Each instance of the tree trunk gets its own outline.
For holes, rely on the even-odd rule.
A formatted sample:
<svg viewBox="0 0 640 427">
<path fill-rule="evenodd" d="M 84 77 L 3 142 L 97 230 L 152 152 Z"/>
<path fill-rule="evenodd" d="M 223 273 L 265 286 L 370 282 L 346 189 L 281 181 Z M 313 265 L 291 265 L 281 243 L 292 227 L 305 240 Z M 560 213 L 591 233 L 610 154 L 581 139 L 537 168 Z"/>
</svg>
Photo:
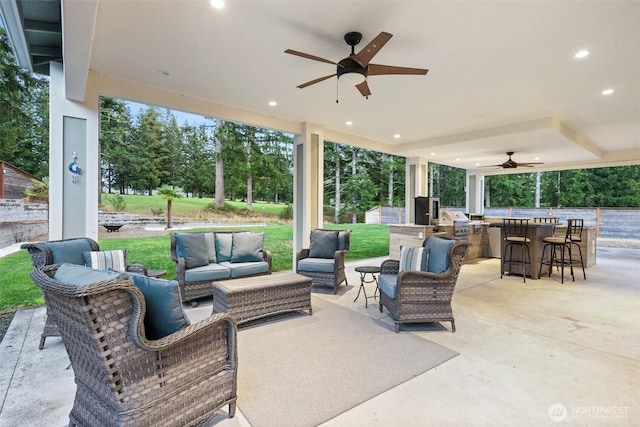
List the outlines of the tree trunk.
<svg viewBox="0 0 640 427">
<path fill-rule="evenodd" d="M 334 221 L 336 224 L 340 223 L 341 204 L 340 189 L 341 184 L 340 179 L 340 157 L 336 154 L 335 177 L 335 200 Z"/>
<path fill-rule="evenodd" d="M 542 173 L 540 172 L 536 172 L 535 191 L 535 207 L 538 208 L 540 207 L 540 195 L 541 177 Z"/>
<path fill-rule="evenodd" d="M 167 229 L 171 229 L 172 227 L 172 200 L 168 199 L 167 202 Z"/>
<path fill-rule="evenodd" d="M 252 205 L 252 198 L 253 200 L 252 193 L 252 174 L 248 172 L 247 181 L 247 208 L 248 212 L 253 210 Z"/>
<path fill-rule="evenodd" d="M 356 153 L 355 148 L 352 152 L 352 176 L 356 175 L 357 172 L 356 167 Z M 357 213 L 354 208 L 354 210 L 352 213 L 352 222 L 353 224 L 357 223 Z M 356 204 L 355 195 L 353 201 L 353 205 L 355 208 Z"/>
<path fill-rule="evenodd" d="M 222 152 L 223 144 L 216 132 L 215 141 L 216 160 L 215 173 L 215 205 L 218 209 L 224 207 L 224 160 Z M 224 122 L 221 120 L 217 120 L 217 130 L 221 128 Z"/>
<path fill-rule="evenodd" d="M 394 176 L 393 163 L 390 164 L 393 165 L 389 168 L 388 187 L 388 206 L 393 206 L 393 192 Z M 393 161 L 389 155 L 388 157 L 392 163 L 392 161 Z"/>
</svg>

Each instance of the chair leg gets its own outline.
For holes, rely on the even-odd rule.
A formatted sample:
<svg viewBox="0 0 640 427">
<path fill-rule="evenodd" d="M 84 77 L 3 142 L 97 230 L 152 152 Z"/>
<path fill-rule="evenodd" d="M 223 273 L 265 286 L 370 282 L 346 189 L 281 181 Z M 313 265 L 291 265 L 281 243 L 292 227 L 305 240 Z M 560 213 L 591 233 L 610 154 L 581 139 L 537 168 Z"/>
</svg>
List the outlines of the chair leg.
<svg viewBox="0 0 640 427">
<path fill-rule="evenodd" d="M 456 332 L 455 321 L 452 317 L 451 321 L 452 333 L 455 333 Z"/>
<path fill-rule="evenodd" d="M 41 337 L 39 345 L 39 350 L 42 350 L 44 348 L 46 337 L 43 333 L 41 336 Z"/>
<path fill-rule="evenodd" d="M 236 408 L 236 402 L 234 401 L 229 404 L 229 418 L 233 418 L 235 416 Z"/>
<path fill-rule="evenodd" d="M 400 329 L 400 325 L 396 320 L 395 325 L 395 333 L 399 333 Z"/>
<path fill-rule="evenodd" d="M 583 276 L 586 281 L 586 275 L 585 271 L 583 258 L 580 245 L 579 244 L 571 243 L 576 245 L 579 251 L 581 266 L 583 272 Z"/>
</svg>

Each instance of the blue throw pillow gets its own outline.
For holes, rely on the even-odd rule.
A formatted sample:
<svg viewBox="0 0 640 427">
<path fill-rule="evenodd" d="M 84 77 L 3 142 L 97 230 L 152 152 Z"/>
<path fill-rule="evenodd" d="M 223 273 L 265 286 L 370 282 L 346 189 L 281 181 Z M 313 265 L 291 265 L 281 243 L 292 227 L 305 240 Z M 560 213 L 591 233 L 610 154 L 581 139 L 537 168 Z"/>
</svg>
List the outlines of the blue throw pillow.
<svg viewBox="0 0 640 427">
<path fill-rule="evenodd" d="M 438 273 L 442 273 L 448 270 L 450 266 L 449 263 L 449 259 L 448 255 L 450 246 L 454 244 L 454 240 L 440 238 L 436 236 L 431 236 L 426 240 L 425 247 L 429 249 L 428 266 L 428 272 Z"/>
<path fill-rule="evenodd" d="M 82 265 L 70 264 L 62 264 L 56 271 L 54 275 L 54 279 L 60 282 L 73 285 L 83 286 L 108 280 L 118 279 L 122 277 L 128 277 L 125 273 L 119 272 L 93 269 Z"/>
<path fill-rule="evenodd" d="M 231 262 L 237 263 L 244 262 L 257 262 L 264 261 L 263 249 L 264 233 L 233 233 L 231 257 Z"/>
<path fill-rule="evenodd" d="M 311 233 L 310 252 L 309 257 L 314 258 L 335 258 L 335 253 L 338 249 L 338 244 L 339 240 L 338 237 L 339 231 L 327 230 L 313 230 Z"/>
<path fill-rule="evenodd" d="M 215 238 L 216 254 L 217 262 L 219 263 L 232 260 L 231 259 L 233 240 L 233 233 L 215 233 Z"/>
<path fill-rule="evenodd" d="M 411 270 L 416 271 L 428 271 L 428 259 L 429 249 L 424 247 L 407 247 L 401 246 L 399 266 L 399 272 Z"/>
<path fill-rule="evenodd" d="M 143 294 L 146 302 L 146 314 L 144 320 L 146 334 L 147 338 L 154 340 L 164 337 L 180 330 L 189 325 L 188 319 L 185 315 L 182 306 L 178 282 L 136 275 L 131 277 L 133 281 Z"/>
<path fill-rule="evenodd" d="M 93 250 L 88 240 L 80 238 L 76 239 L 71 239 L 62 241 L 48 242 L 43 242 L 43 245 L 47 247 L 51 253 L 52 257 L 52 264 L 61 264 L 66 263 L 80 265 L 85 265 L 83 252 Z"/>
<path fill-rule="evenodd" d="M 188 269 L 204 266 L 209 264 L 209 259 L 206 247 L 206 243 L 203 233 L 175 233 L 176 245 L 176 256 L 179 258 L 184 258 L 186 267 Z"/>
</svg>

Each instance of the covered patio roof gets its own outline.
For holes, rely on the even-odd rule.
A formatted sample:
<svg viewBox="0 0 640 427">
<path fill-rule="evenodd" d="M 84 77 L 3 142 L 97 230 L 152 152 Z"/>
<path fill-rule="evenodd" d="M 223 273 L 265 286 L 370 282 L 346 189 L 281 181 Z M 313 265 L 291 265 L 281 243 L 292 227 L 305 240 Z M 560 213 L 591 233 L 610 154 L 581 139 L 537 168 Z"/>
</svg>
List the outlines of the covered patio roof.
<svg viewBox="0 0 640 427">
<path fill-rule="evenodd" d="M 47 60 L 64 61 L 67 100 L 84 101 L 90 83 L 102 94 L 298 134 L 308 122 L 324 128 L 324 139 L 408 157 L 416 157 L 489 175 L 523 170 L 479 167 L 504 163 L 507 151 L 515 151 L 514 161 L 545 163 L 524 171 L 614 166 L 640 164 L 640 3 L 636 1 L 487 2 L 483 1 L 227 1 L 224 10 L 213 9 L 209 1 L 65 1 L 1 0 L 1 9 L 16 55 L 23 66 L 42 73 Z M 299 90 L 296 85 L 337 72 L 334 65 L 285 54 L 289 48 L 337 62 L 351 52 L 342 37 L 349 31 L 360 31 L 364 37 L 356 52 L 383 30 L 394 35 L 375 57 L 373 63 L 430 69 L 426 76 L 369 76 L 368 83 L 372 94 L 367 100 L 349 83 L 332 78 Z M 591 54 L 577 59 L 573 54 L 584 49 Z M 602 95 L 604 89 L 614 89 L 611 95 Z"/>
</svg>

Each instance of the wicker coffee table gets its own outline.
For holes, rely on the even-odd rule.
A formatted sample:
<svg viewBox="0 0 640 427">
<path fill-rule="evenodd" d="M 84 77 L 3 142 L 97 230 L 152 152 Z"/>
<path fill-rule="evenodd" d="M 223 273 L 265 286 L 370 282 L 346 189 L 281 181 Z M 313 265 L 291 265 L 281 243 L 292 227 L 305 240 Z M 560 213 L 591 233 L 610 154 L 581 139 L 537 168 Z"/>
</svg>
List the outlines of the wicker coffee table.
<svg viewBox="0 0 640 427">
<path fill-rule="evenodd" d="M 288 271 L 281 271 L 268 275 L 264 275 L 213 282 L 213 313 L 225 312 L 229 314 L 240 324 L 272 315 L 288 312 L 308 310 L 310 316 L 312 314 L 311 299 L 311 278 Z"/>
</svg>

